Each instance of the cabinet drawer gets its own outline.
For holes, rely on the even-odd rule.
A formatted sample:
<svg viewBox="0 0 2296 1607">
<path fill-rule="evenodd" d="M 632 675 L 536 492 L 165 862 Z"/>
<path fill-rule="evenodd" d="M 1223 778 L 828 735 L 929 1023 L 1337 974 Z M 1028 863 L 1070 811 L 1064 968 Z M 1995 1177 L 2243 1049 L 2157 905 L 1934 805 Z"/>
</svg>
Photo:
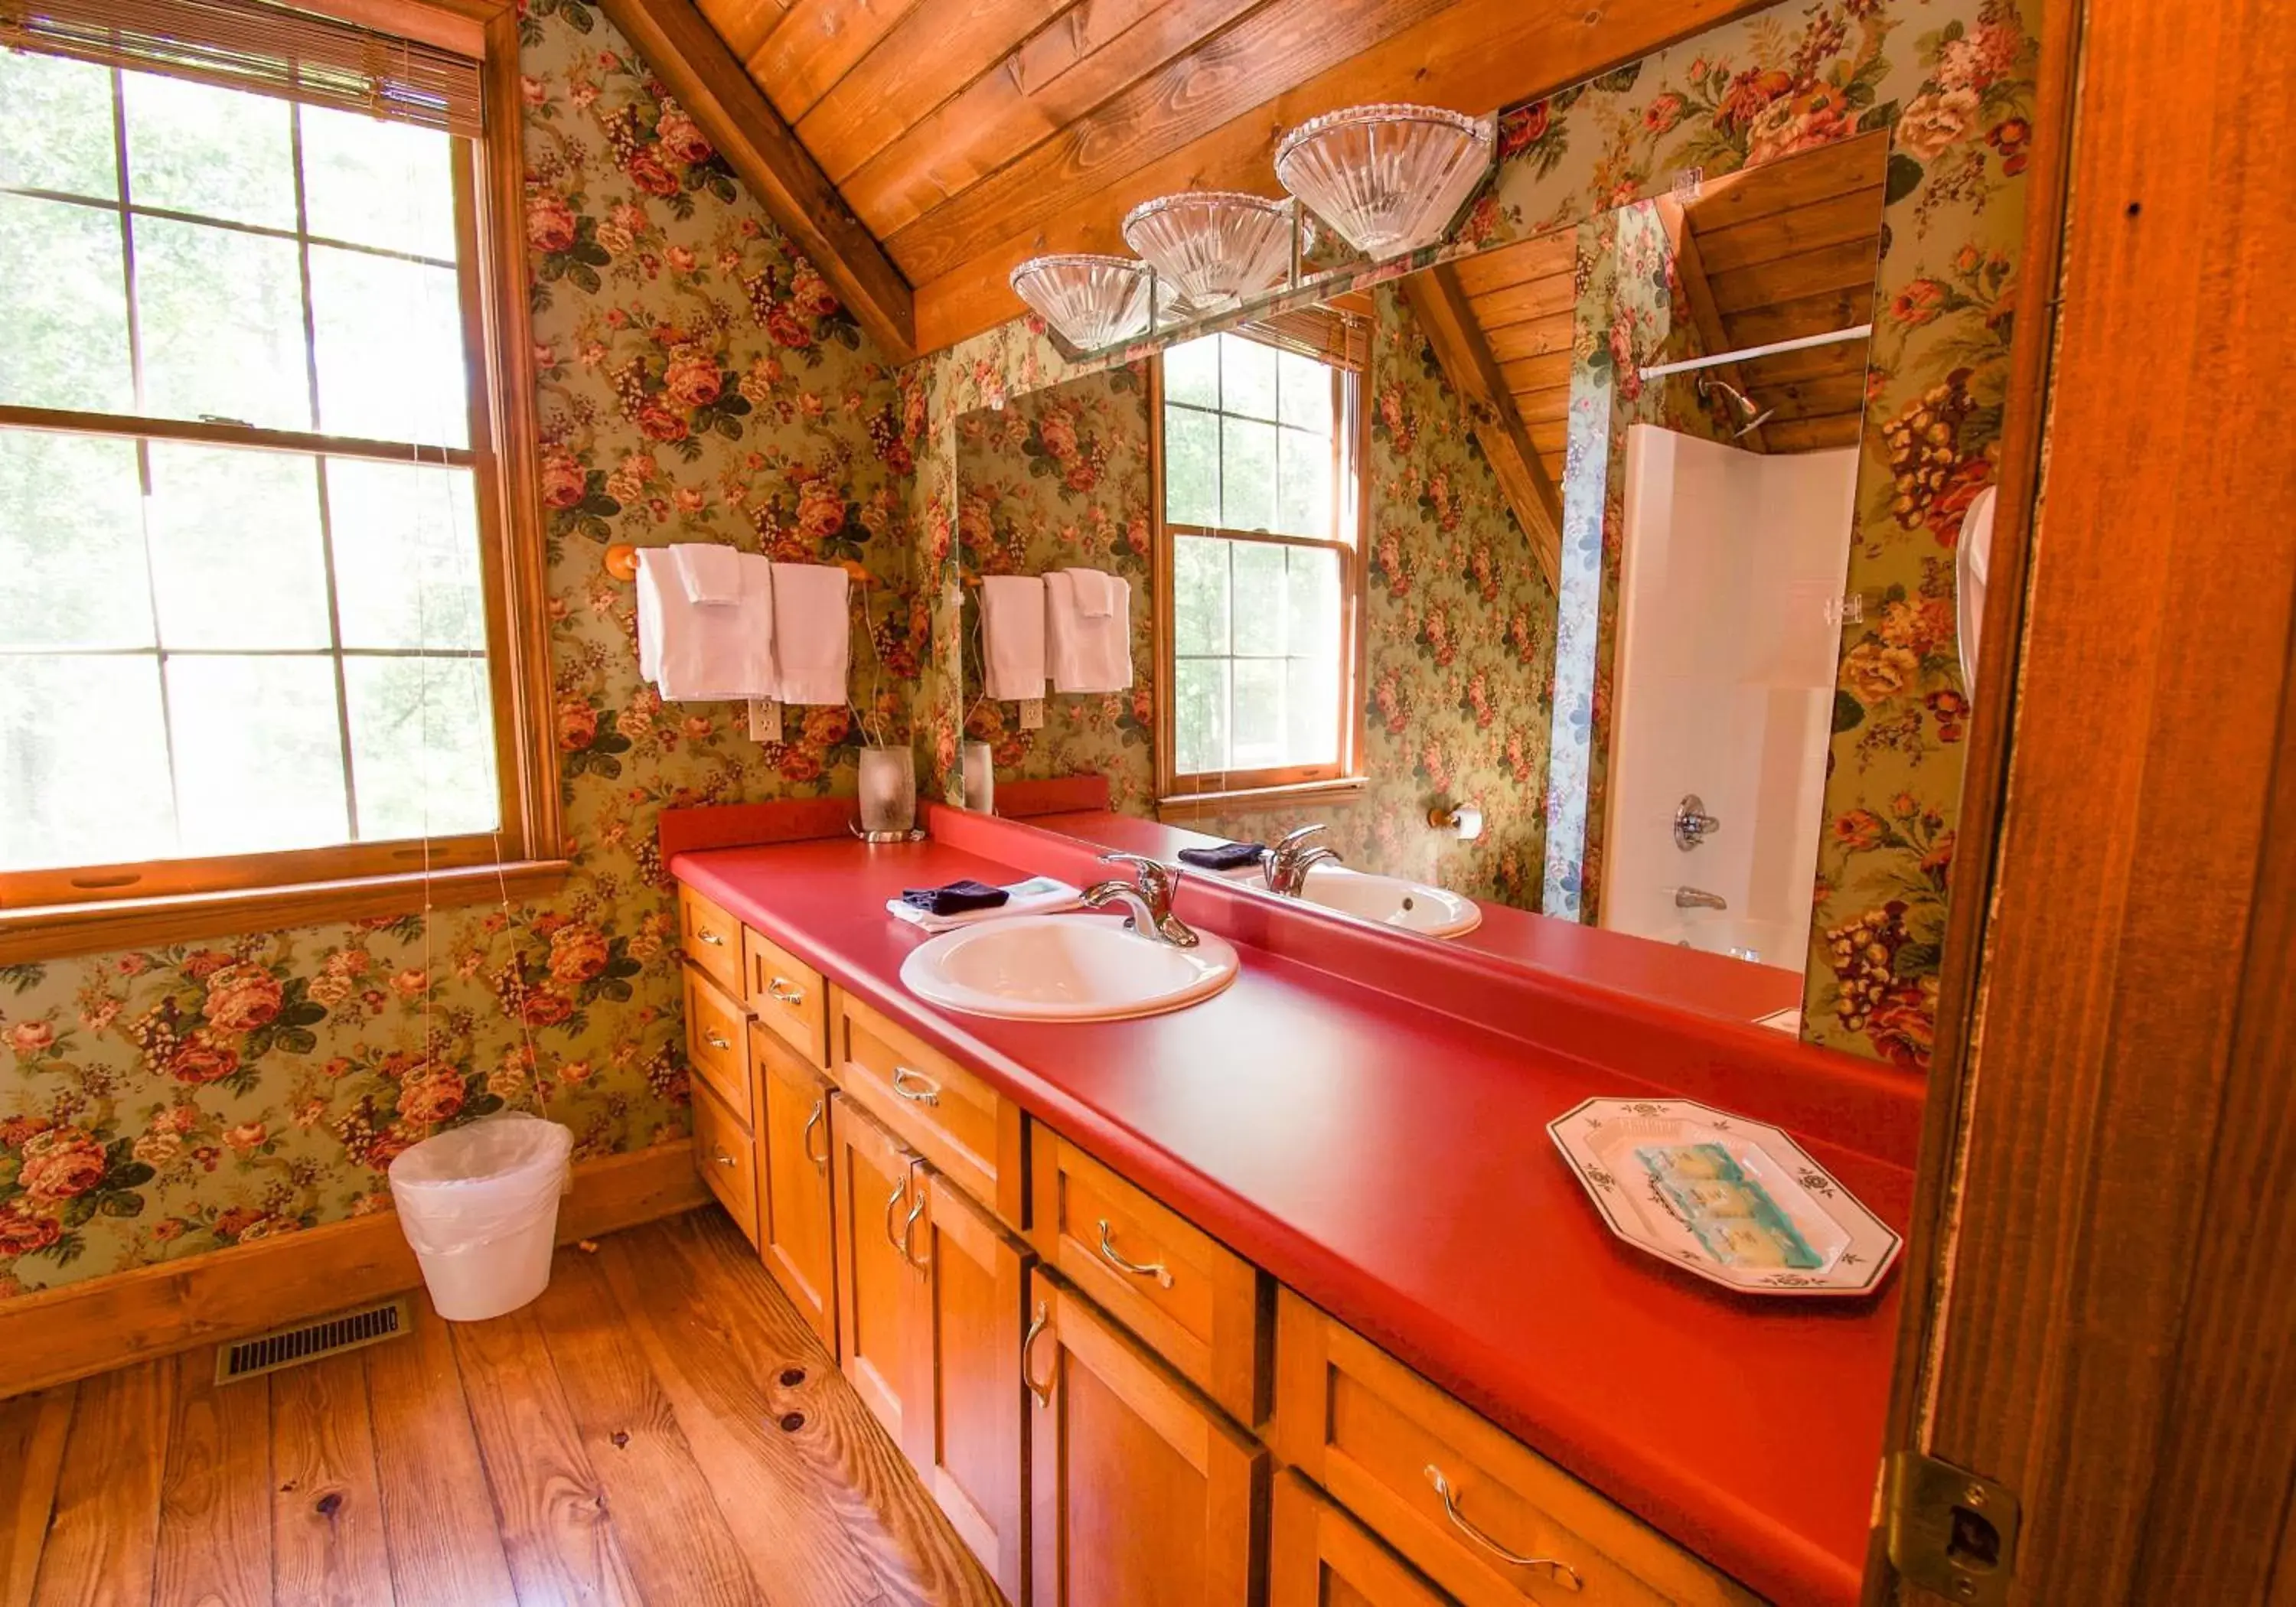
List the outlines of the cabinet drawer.
<svg viewBox="0 0 2296 1607">
<path fill-rule="evenodd" d="M 757 1018 L 816 1066 L 828 1066 L 828 989 L 822 973 L 752 929 L 742 928 L 741 939 L 746 984 L 734 989 L 756 1013 Z"/>
<path fill-rule="evenodd" d="M 866 1108 L 975 1201 L 989 1207 L 1016 1232 L 1025 1223 L 1021 1111 L 980 1078 L 932 1049 L 872 1008 L 840 992 L 839 1003 L 842 1085 L 849 1095 Z"/>
<path fill-rule="evenodd" d="M 718 1094 L 727 1108 L 740 1114 L 752 1111 L 752 1085 L 746 1025 L 749 1014 L 696 967 L 689 964 L 684 974 L 689 1059 L 699 1078 Z"/>
<path fill-rule="evenodd" d="M 1751 1607 L 1758 1599 L 1286 1289 L 1279 1297 L 1277 1351 L 1281 1363 L 1271 1439 L 1278 1453 L 1449 1594 L 1472 1607 L 1570 1603 L 1584 1607 L 1655 1607 L 1674 1602 L 1702 1607 Z"/>
<path fill-rule="evenodd" d="M 1033 1129 L 1031 1240 L 1040 1256 L 1243 1423 L 1255 1426 L 1265 1415 L 1269 1323 L 1261 1275 L 1254 1267 L 1040 1123 Z"/>
<path fill-rule="evenodd" d="M 689 887 L 681 885 L 679 894 L 681 946 L 686 956 L 728 995 L 738 997 L 742 995 L 742 926 L 719 906 Z"/>
<path fill-rule="evenodd" d="M 696 1165 L 708 1185 L 754 1246 L 757 1240 L 757 1185 L 755 1152 L 749 1130 L 705 1084 L 697 1084 L 693 1090 L 692 1113 Z"/>
<path fill-rule="evenodd" d="M 1272 1508 L 1269 1607 L 1447 1607 L 1449 1599 L 1295 1472 L 1286 1468 L 1275 1480 Z"/>
</svg>

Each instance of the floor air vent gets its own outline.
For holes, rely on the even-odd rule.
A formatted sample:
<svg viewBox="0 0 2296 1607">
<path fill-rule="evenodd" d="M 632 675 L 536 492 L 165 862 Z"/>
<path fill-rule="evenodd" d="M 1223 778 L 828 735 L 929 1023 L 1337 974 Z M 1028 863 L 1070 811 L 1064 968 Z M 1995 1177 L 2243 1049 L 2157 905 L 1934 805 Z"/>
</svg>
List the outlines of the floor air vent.
<svg viewBox="0 0 2296 1607">
<path fill-rule="evenodd" d="M 406 1333 L 410 1325 L 409 1305 L 405 1296 L 384 1302 L 227 1343 L 217 1347 L 217 1382 L 220 1384 L 258 1376 L 326 1356 L 380 1342 Z"/>
</svg>

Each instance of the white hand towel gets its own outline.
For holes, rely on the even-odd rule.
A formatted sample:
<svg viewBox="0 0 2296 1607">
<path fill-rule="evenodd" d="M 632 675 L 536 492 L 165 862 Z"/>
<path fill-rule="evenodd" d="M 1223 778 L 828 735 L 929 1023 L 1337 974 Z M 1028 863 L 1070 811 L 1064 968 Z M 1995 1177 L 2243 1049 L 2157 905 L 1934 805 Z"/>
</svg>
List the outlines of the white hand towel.
<svg viewBox="0 0 2296 1607">
<path fill-rule="evenodd" d="M 742 554 L 733 547 L 717 544 L 686 543 L 673 545 L 668 550 L 676 563 L 687 601 L 706 605 L 732 605 L 739 603 L 742 587 L 741 562 Z"/>
<path fill-rule="evenodd" d="M 1109 578 L 1112 595 L 1111 611 L 1103 617 L 1086 616 L 1078 606 L 1073 572 L 1055 571 L 1044 576 L 1049 665 L 1055 692 L 1071 693 L 1103 693 L 1130 689 L 1133 681 L 1128 620 L 1128 584 L 1118 578 Z"/>
<path fill-rule="evenodd" d="M 1123 583 L 1115 577 L 1098 570 L 1071 567 L 1063 570 L 1073 585 L 1078 612 L 1086 619 L 1105 619 L 1113 612 L 1116 588 Z"/>
<path fill-rule="evenodd" d="M 679 564 L 668 549 L 641 549 L 637 555 L 636 594 L 640 673 L 657 686 L 664 701 L 719 701 L 774 696 L 775 688 L 773 567 L 760 556 L 737 553 L 738 600 L 728 605 L 697 605 L 687 597 Z"/>
<path fill-rule="evenodd" d="M 851 626 L 848 611 L 849 575 L 838 566 L 775 562 L 774 569 L 775 644 L 780 701 L 787 704 L 845 706 L 849 701 L 848 684 Z"/>
<path fill-rule="evenodd" d="M 1047 682 L 1045 583 L 1040 578 L 1025 576 L 988 576 L 982 579 L 980 603 L 985 659 L 984 693 L 994 701 L 1042 699 Z"/>
</svg>

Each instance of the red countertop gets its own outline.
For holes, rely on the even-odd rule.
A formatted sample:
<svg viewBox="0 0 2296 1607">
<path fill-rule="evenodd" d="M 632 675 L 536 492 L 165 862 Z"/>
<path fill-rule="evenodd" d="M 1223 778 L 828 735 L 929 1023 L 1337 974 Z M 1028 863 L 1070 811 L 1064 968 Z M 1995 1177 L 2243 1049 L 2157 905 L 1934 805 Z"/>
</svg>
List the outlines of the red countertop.
<svg viewBox="0 0 2296 1607">
<path fill-rule="evenodd" d="M 1737 1021 L 1751 1021 L 1800 1004 L 1803 981 L 1796 972 L 1537 914 L 1485 900 L 1475 900 L 1484 917 L 1478 928 L 1445 941 L 1631 995 Z M 1226 840 L 1152 820 L 1103 809 L 1031 816 L 1027 824 L 1099 845 L 1173 861 L 1181 848 L 1213 846 Z"/>
<path fill-rule="evenodd" d="M 1918 1084 L 1765 1031 L 1633 1002 L 1357 923 L 1312 919 L 1200 877 L 1183 889 L 1180 913 L 1239 944 L 1242 973 L 1225 994 L 1170 1015 L 1103 1024 L 1031 1023 L 945 1013 L 916 1001 L 897 980 L 901 962 L 926 936 L 885 914 L 883 901 L 906 887 L 1036 873 L 1089 877 L 1094 857 L 1078 842 L 1007 822 L 931 808 L 936 840 L 884 847 L 824 840 L 676 853 L 674 873 L 967 1066 L 1235 1250 L 1659 1529 L 1776 1601 L 1846 1604 L 1857 1598 L 1895 1345 L 1896 1275 L 1877 1297 L 1852 1301 L 1755 1300 L 1685 1276 L 1611 1238 L 1555 1152 L 1544 1124 L 1587 1096 L 1686 1094 L 1789 1127 L 1840 1181 L 1901 1232 L 1911 1197 Z"/>
</svg>

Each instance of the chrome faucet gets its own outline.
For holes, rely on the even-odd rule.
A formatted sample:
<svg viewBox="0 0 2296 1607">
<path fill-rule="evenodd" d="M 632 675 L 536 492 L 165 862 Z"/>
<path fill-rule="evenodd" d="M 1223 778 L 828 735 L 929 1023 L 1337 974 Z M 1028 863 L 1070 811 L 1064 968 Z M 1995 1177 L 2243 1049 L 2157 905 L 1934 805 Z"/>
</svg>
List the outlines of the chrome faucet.
<svg viewBox="0 0 2296 1607">
<path fill-rule="evenodd" d="M 1696 793 L 1688 793 L 1682 799 L 1672 822 L 1674 838 L 1679 850 L 1688 852 L 1699 847 L 1706 837 L 1718 829 L 1721 824 L 1718 817 L 1705 812 L 1702 800 Z"/>
<path fill-rule="evenodd" d="M 1085 888 L 1081 896 L 1085 905 L 1098 909 L 1115 904 L 1128 909 L 1128 929 L 1181 948 L 1195 947 L 1200 937 L 1172 911 L 1172 905 L 1183 873 L 1177 868 L 1146 857 L 1113 851 L 1101 855 L 1103 863 L 1128 865 L 1136 868 L 1137 884 L 1115 878 Z"/>
<path fill-rule="evenodd" d="M 1679 886 L 1675 889 L 1674 904 L 1679 909 L 1705 909 L 1719 911 L 1728 909 L 1726 900 L 1720 895 L 1687 886 Z"/>
<path fill-rule="evenodd" d="M 1270 848 L 1263 861 L 1263 878 L 1267 890 L 1282 897 L 1300 898 L 1307 874 L 1315 865 L 1326 862 L 1338 863 L 1341 856 L 1327 846 L 1311 843 L 1307 840 L 1326 830 L 1325 824 L 1318 823 L 1302 826 L 1286 834 Z"/>
</svg>

